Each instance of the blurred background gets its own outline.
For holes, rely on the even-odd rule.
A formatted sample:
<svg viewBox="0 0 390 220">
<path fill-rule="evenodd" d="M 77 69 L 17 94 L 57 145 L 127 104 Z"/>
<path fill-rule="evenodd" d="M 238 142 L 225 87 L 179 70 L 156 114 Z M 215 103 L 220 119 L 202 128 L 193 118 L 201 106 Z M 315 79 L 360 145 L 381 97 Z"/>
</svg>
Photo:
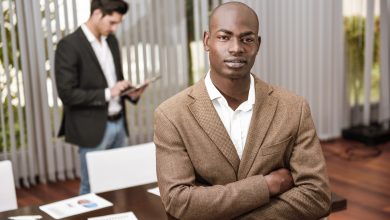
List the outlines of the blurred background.
<svg viewBox="0 0 390 220">
<path fill-rule="evenodd" d="M 370 128 L 375 125 L 384 132 L 388 128 L 390 116 L 389 65 L 390 0 L 247 0 L 243 2 L 252 7 L 258 14 L 260 21 L 261 48 L 252 72 L 269 83 L 286 88 L 306 98 L 309 102 L 319 137 L 325 144 L 343 138 L 343 132 L 356 127 Z M 54 52 L 59 39 L 73 31 L 90 17 L 90 0 L 0 0 L 0 160 L 8 159 L 12 161 L 17 187 L 31 187 L 37 184 L 76 179 L 79 175 L 79 169 L 77 148 L 56 137 L 61 118 L 62 104 L 57 95 L 54 77 Z M 120 41 L 125 77 L 135 83 L 140 83 L 151 76 L 162 74 L 162 79 L 151 85 L 137 107 L 130 106 L 127 112 L 131 145 L 153 141 L 153 111 L 164 100 L 199 80 L 208 70 L 208 58 L 203 49 L 202 36 L 207 27 L 209 12 L 224 0 L 128 0 L 130 8 L 116 34 Z M 386 205 L 379 216 L 389 216 L 390 206 L 388 199 Z M 383 180 L 390 185 L 390 181 L 387 177 Z"/>
</svg>

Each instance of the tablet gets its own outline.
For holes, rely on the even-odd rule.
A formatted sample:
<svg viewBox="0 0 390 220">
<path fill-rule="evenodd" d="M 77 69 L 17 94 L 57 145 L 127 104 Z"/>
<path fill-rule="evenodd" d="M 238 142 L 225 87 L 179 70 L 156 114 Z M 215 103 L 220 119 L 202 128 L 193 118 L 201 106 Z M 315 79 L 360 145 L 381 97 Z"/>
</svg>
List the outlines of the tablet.
<svg viewBox="0 0 390 220">
<path fill-rule="evenodd" d="M 155 76 L 150 78 L 146 80 L 145 80 L 143 84 L 139 84 L 128 88 L 123 91 L 122 91 L 120 95 L 123 96 L 135 91 L 141 88 L 147 84 L 148 82 L 149 84 L 161 78 L 161 75 L 157 75 Z"/>
</svg>

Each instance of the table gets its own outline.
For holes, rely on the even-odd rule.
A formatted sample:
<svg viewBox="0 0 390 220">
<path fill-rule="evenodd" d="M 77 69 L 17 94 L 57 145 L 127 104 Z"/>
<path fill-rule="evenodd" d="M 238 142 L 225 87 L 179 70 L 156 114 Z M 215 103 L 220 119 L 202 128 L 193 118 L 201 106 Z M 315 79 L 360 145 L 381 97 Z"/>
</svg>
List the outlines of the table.
<svg viewBox="0 0 390 220">
<path fill-rule="evenodd" d="M 167 219 L 167 217 L 161 201 L 160 197 L 146 191 L 148 189 L 156 187 L 158 183 L 152 183 L 138 186 L 96 194 L 112 202 L 114 206 L 82 214 L 67 218 L 73 220 L 84 220 L 90 217 L 106 215 L 131 211 L 134 213 L 139 220 L 162 220 Z M 12 211 L 0 212 L 0 219 L 6 219 L 10 216 L 27 215 L 41 215 L 45 219 L 53 219 L 38 208 L 40 206 L 30 206 L 28 207 L 23 207 Z M 332 192 L 332 212 L 334 212 L 346 209 L 347 203 L 345 199 Z"/>
<path fill-rule="evenodd" d="M 89 217 L 92 217 L 132 211 L 139 220 L 147 220 L 151 219 L 156 220 L 162 220 L 167 219 L 163 205 L 159 196 L 147 192 L 147 189 L 153 188 L 157 186 L 157 183 L 152 183 L 138 186 L 96 194 L 102 197 L 113 203 L 114 206 L 70 217 L 65 219 L 78 220 L 85 220 Z M 15 210 L 0 212 L 0 219 L 3 220 L 10 216 L 29 215 L 41 215 L 45 219 L 51 220 L 52 218 L 44 212 L 39 209 L 39 206 L 29 206 L 27 207 L 22 207 Z"/>
</svg>

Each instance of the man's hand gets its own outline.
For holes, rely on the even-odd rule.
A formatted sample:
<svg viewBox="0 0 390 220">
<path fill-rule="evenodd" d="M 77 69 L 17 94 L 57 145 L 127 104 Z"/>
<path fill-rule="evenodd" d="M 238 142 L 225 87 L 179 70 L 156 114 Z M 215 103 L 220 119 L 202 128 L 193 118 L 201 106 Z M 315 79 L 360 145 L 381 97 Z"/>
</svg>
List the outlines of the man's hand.
<svg viewBox="0 0 390 220">
<path fill-rule="evenodd" d="M 128 93 L 127 96 L 131 98 L 133 100 L 135 100 L 139 98 L 143 93 L 146 88 L 149 84 L 149 82 L 145 82 L 147 83 L 143 84 L 143 86 L 137 89 L 132 92 Z"/>
<path fill-rule="evenodd" d="M 110 89 L 111 95 L 111 97 L 115 97 L 120 95 L 122 91 L 130 87 L 131 87 L 131 83 L 130 82 L 126 80 L 121 80 L 123 81 L 119 81 Z"/>
<path fill-rule="evenodd" d="M 277 195 L 286 191 L 292 188 L 294 184 L 293 181 L 290 171 L 284 168 L 283 168 L 276 170 L 265 176 L 265 179 L 271 196 Z"/>
</svg>

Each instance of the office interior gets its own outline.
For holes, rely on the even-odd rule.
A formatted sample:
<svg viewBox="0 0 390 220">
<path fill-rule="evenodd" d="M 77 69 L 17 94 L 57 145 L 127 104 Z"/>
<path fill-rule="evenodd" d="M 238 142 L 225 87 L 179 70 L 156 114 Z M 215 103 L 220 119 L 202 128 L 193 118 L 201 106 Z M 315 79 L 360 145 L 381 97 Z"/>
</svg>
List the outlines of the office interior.
<svg viewBox="0 0 390 220">
<path fill-rule="evenodd" d="M 390 219 L 390 85 L 390 0 L 275 0 L 242 0 L 257 12 L 260 22 L 261 47 L 252 72 L 263 80 L 286 89 L 304 97 L 310 105 L 311 112 L 325 156 L 332 191 L 342 198 L 346 205 L 328 216 L 330 220 Z M 57 137 L 63 106 L 58 96 L 54 79 L 54 51 L 59 40 L 76 29 L 89 18 L 90 0 L 44 0 L 34 1 L 12 0 L 0 0 L 0 161 L 11 161 L 16 205 L 13 209 L 46 204 L 78 195 L 80 168 L 78 157 L 78 148 Z M 162 75 L 160 79 L 149 86 L 139 103 L 135 106 L 129 105 L 126 119 L 129 126 L 129 146 L 148 146 L 153 148 L 153 111 L 160 103 L 201 79 L 209 69 L 208 58 L 202 43 L 203 32 L 207 29 L 209 11 L 225 0 L 127 0 L 130 8 L 116 34 L 119 40 L 125 79 L 140 85 L 153 76 Z M 143 167 L 154 166 L 153 162 L 140 166 L 145 160 L 132 159 L 136 172 Z M 139 184 L 155 182 L 154 177 L 140 177 Z M 127 187 L 118 183 L 118 188 Z"/>
</svg>

